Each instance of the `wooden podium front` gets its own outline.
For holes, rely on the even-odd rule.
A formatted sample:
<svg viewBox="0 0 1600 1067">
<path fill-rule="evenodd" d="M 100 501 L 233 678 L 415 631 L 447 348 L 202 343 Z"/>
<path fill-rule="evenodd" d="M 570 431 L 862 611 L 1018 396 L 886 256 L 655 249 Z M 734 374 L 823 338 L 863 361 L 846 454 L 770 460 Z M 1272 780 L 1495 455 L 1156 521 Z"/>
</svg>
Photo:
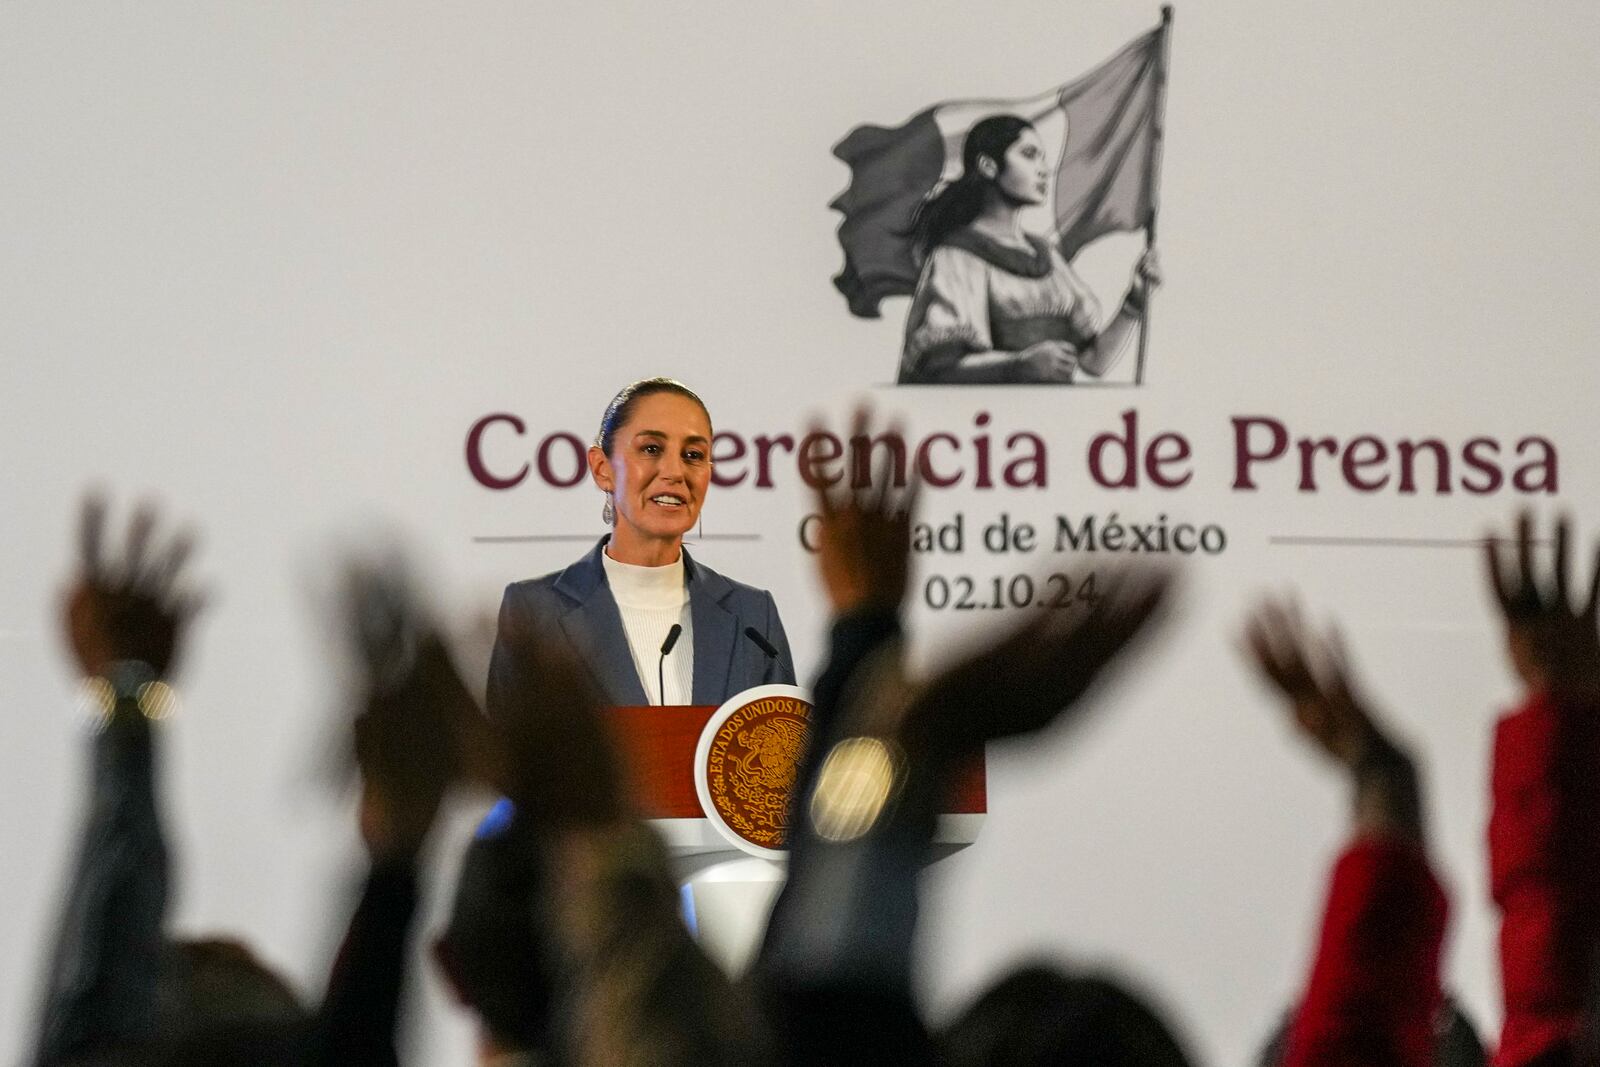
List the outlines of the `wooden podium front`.
<svg viewBox="0 0 1600 1067">
<path fill-rule="evenodd" d="M 703 812 L 696 783 L 696 754 L 702 734 L 719 710 L 716 706 L 634 706 L 609 709 L 609 726 L 641 812 L 673 853 L 684 921 L 708 955 L 730 974 L 737 975 L 746 967 L 762 937 L 770 910 L 787 871 L 781 852 L 764 859 L 739 850 Z M 980 756 L 955 784 L 936 829 L 930 861 L 950 855 L 976 840 L 987 806 L 985 763 Z"/>
<path fill-rule="evenodd" d="M 713 706 L 634 706 L 609 709 L 611 730 L 644 816 L 652 821 L 679 854 L 726 850 L 729 846 L 706 825 L 696 789 L 694 761 L 700 736 L 717 707 Z M 971 843 L 987 809 L 985 764 L 981 754 L 955 783 L 941 819 L 938 841 L 949 844 Z"/>
</svg>

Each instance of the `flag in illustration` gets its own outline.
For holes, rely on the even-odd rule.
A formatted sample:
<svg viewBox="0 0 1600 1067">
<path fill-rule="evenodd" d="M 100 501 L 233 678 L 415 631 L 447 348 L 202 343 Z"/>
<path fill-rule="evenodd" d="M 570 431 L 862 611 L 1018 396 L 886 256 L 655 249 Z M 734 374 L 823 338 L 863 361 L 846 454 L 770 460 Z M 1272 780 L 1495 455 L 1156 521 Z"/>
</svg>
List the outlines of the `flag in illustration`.
<svg viewBox="0 0 1600 1067">
<path fill-rule="evenodd" d="M 960 172 L 962 144 L 970 127 L 987 116 L 1011 113 L 1042 127 L 1053 122 L 1064 126 L 1064 142 L 1054 176 L 1053 233 L 1063 256 L 1069 260 L 1084 246 L 1108 232 L 1148 229 L 1156 211 L 1164 51 L 1169 23 L 1137 38 L 1098 67 L 1074 81 L 1032 98 L 950 102 L 930 107 L 895 129 L 866 125 L 853 129 L 832 151 L 851 168 L 851 184 L 829 205 L 845 216 L 837 231 L 846 262 L 834 281 L 856 316 L 876 318 L 882 298 L 914 292 L 920 270 L 909 231 L 917 205 Z"/>
</svg>

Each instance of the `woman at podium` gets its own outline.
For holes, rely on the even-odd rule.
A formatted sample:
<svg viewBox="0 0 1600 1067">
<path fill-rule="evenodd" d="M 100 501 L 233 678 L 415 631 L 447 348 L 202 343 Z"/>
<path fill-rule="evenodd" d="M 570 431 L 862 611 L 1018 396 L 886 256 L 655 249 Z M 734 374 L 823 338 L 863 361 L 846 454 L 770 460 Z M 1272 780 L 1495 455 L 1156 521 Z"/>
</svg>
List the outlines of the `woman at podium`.
<svg viewBox="0 0 1600 1067">
<path fill-rule="evenodd" d="M 670 378 L 649 378 L 625 386 L 607 406 L 588 459 L 592 480 L 605 496 L 601 517 L 611 528 L 586 555 L 558 572 L 510 584 L 504 592 L 486 699 L 491 716 L 516 703 L 518 694 L 538 682 L 517 659 L 508 635 L 533 626 L 564 637 L 591 670 L 605 698 L 615 705 L 716 705 L 751 686 L 795 681 L 791 652 L 771 593 L 723 576 L 691 558 L 682 545 L 683 536 L 695 527 L 710 483 L 712 428 L 706 405 L 687 386 Z"/>
</svg>

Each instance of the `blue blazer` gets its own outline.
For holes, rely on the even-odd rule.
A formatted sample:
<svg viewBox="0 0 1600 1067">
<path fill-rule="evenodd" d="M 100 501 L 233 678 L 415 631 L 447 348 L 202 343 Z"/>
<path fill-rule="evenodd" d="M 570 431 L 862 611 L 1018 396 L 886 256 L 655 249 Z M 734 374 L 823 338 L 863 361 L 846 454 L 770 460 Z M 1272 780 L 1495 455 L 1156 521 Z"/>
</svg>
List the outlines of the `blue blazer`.
<svg viewBox="0 0 1600 1067">
<path fill-rule="evenodd" d="M 487 702 L 491 716 L 514 702 L 520 687 L 537 683 L 516 662 L 505 640 L 506 634 L 535 628 L 564 636 L 573 651 L 590 669 L 603 697 L 616 706 L 645 705 L 647 698 L 633 662 L 619 610 L 608 586 L 601 557 L 608 534 L 584 557 L 561 571 L 511 584 L 505 589 L 488 681 Z M 795 670 L 786 636 L 771 593 L 732 580 L 693 560 L 685 549 L 683 555 L 690 606 L 694 652 L 692 699 L 695 705 L 720 705 L 729 697 L 754 685 L 795 682 Z M 779 654 L 771 657 L 744 632 L 753 626 Z"/>
</svg>

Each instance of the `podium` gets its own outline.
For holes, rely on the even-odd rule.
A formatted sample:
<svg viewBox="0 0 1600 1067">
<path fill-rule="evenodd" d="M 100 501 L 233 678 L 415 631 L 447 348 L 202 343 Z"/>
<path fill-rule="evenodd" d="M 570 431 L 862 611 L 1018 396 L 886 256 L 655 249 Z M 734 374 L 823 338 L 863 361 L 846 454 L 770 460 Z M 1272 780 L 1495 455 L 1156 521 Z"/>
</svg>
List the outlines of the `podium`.
<svg viewBox="0 0 1600 1067">
<path fill-rule="evenodd" d="M 663 838 L 673 858 L 682 896 L 684 919 L 709 955 L 731 973 L 742 971 L 754 950 L 784 876 L 783 863 L 737 847 L 725 832 L 711 822 L 702 806 L 697 781 L 696 755 L 703 734 L 720 709 L 715 706 L 628 706 L 609 709 L 608 724 L 642 814 Z M 940 859 L 974 842 L 981 828 L 987 811 L 985 764 L 981 755 L 957 777 L 936 829 L 934 859 Z"/>
</svg>

